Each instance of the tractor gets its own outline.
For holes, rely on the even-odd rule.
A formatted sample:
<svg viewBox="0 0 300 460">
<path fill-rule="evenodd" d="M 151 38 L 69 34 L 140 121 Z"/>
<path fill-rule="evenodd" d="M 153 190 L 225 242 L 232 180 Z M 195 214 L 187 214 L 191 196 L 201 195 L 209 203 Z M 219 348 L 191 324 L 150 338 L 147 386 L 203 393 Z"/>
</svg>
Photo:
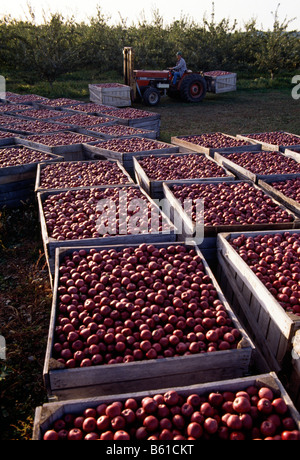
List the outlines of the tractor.
<svg viewBox="0 0 300 460">
<path fill-rule="evenodd" d="M 177 81 L 176 85 L 173 85 L 173 75 L 171 70 L 134 70 L 134 57 L 132 48 L 125 47 L 123 51 L 124 59 L 124 84 L 131 87 L 131 97 L 133 101 L 137 100 L 141 100 L 148 106 L 155 106 L 159 104 L 162 95 L 166 95 L 172 98 L 177 98 L 185 102 L 192 103 L 198 103 L 202 101 L 208 92 L 217 92 L 211 83 L 212 81 L 211 77 L 207 76 L 202 72 L 193 72 L 189 70 Z"/>
</svg>

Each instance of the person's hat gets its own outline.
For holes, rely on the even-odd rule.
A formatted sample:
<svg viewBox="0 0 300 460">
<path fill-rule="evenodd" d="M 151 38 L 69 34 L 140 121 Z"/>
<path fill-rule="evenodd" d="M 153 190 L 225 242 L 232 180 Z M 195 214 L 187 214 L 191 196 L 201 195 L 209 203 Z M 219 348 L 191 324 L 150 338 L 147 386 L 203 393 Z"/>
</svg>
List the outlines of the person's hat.
<svg viewBox="0 0 300 460">
<path fill-rule="evenodd" d="M 181 57 L 182 53 L 180 51 L 176 53 L 178 54 L 176 55 L 180 55 Z"/>
</svg>

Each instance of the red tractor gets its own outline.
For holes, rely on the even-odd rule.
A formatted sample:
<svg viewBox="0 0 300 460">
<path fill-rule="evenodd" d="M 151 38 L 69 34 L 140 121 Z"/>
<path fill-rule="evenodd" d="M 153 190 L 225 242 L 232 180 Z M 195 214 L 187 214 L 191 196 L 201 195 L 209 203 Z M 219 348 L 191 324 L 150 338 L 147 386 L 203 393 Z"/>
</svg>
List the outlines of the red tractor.
<svg viewBox="0 0 300 460">
<path fill-rule="evenodd" d="M 173 77 L 171 70 L 164 70 L 160 71 L 152 70 L 134 70 L 133 61 L 134 61 L 132 48 L 125 47 L 123 52 L 124 56 L 124 80 L 125 84 L 131 87 L 132 93 L 132 100 L 142 100 L 147 106 L 156 106 L 160 101 L 161 95 L 168 95 L 169 97 L 181 99 L 185 102 L 198 103 L 202 101 L 208 92 L 222 92 L 236 90 L 236 81 L 223 85 L 223 88 L 217 91 L 216 86 L 216 77 L 209 76 L 208 73 L 197 72 L 193 72 L 189 70 L 177 81 L 176 85 L 172 85 Z M 232 78 L 236 79 L 236 74 L 225 72 L 224 73 L 235 76 Z"/>
<path fill-rule="evenodd" d="M 154 106 L 159 103 L 162 94 L 167 94 L 169 97 L 178 98 L 186 102 L 193 102 L 197 103 L 203 100 L 206 94 L 207 87 L 205 78 L 199 73 L 187 72 L 177 81 L 176 85 L 172 85 L 173 75 L 170 70 L 158 71 L 138 70 L 134 70 L 133 74 L 136 85 L 137 94 L 144 102 L 147 106 Z"/>
</svg>

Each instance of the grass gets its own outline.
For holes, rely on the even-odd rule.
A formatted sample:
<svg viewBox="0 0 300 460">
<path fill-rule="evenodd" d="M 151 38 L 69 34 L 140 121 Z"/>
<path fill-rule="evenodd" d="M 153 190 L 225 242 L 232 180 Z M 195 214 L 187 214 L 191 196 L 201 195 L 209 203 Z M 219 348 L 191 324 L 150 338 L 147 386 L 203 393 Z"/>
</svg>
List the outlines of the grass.
<svg viewBox="0 0 300 460">
<path fill-rule="evenodd" d="M 231 135 L 278 130 L 284 130 L 296 134 L 300 134 L 299 120 L 300 110 L 300 102 L 292 98 L 290 89 L 281 90 L 277 89 L 247 90 L 241 89 L 234 93 L 210 94 L 199 104 L 184 104 L 180 102 L 164 98 L 159 106 L 154 111 L 161 114 L 161 137 L 163 141 L 169 142 L 172 136 L 220 131 Z"/>
<path fill-rule="evenodd" d="M 6 339 L 7 350 L 6 361 L 0 361 L 0 440 L 31 440 L 35 408 L 48 400 L 43 383 L 42 373 L 48 333 L 52 296 L 43 251 L 37 207 L 35 202 L 13 210 L 0 210 L 0 332 Z M 230 134 L 283 130 L 299 134 L 300 101 L 292 100 L 291 89 L 287 83 L 281 88 L 249 88 L 245 85 L 236 92 L 218 95 L 209 94 L 201 104 L 186 104 L 164 97 L 158 107 L 149 109 L 137 103 L 135 107 L 159 113 L 161 117 L 161 140 L 169 142 L 172 136 L 220 131 Z M 80 97 L 87 100 L 87 80 L 82 81 L 79 76 L 75 81 L 59 81 L 51 94 L 44 86 L 27 86 L 14 81 L 8 81 L 7 91 L 34 93 L 51 97 Z M 110 76 L 110 81 L 114 80 L 115 76 Z"/>
<path fill-rule="evenodd" d="M 18 209 L 0 212 L 0 235 L 1 240 L 0 259 L 0 332 L 5 337 L 7 350 L 6 355 L 6 361 L 0 361 L 0 422 L 1 427 L 0 436 L 1 440 L 30 439 L 32 435 L 33 418 L 34 414 L 33 408 L 46 400 L 45 390 L 41 376 L 47 337 L 52 296 L 48 278 L 48 272 L 45 266 L 45 259 L 42 249 L 37 210 L 35 204 L 25 204 Z"/>
</svg>

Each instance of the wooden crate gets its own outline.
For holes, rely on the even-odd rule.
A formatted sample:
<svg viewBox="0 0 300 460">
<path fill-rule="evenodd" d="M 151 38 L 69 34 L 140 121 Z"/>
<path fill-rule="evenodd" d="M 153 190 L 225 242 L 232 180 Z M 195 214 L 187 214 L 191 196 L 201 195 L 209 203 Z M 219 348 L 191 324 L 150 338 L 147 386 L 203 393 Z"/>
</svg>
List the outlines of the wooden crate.
<svg viewBox="0 0 300 460">
<path fill-rule="evenodd" d="M 66 255 L 72 253 L 76 248 L 61 247 L 56 250 L 55 272 L 52 309 L 48 341 L 44 367 L 44 379 L 48 394 L 61 399 L 82 395 L 111 394 L 123 391 L 135 391 L 152 389 L 160 387 L 162 377 L 165 385 L 171 386 L 238 377 L 242 377 L 248 374 L 251 366 L 253 365 L 255 350 L 251 341 L 235 316 L 218 285 L 212 272 L 196 245 L 191 243 L 188 247 L 196 250 L 203 260 L 205 271 L 210 277 L 218 293 L 218 298 L 222 301 L 235 326 L 241 333 L 241 339 L 236 349 L 176 357 L 117 364 L 93 366 L 89 368 L 59 369 L 52 357 L 52 351 L 57 313 L 57 292 L 59 280 L 59 267 L 61 262 Z M 125 243 L 102 246 L 92 246 L 98 250 L 106 248 L 122 249 L 129 246 L 138 247 L 138 243 L 129 242 Z M 151 241 L 157 247 L 165 247 L 177 243 L 169 242 L 158 243 Z"/>
<path fill-rule="evenodd" d="M 101 147 L 101 142 L 96 145 L 91 145 L 86 146 L 86 157 L 90 159 L 100 159 L 104 158 L 109 159 L 118 160 L 131 175 L 134 175 L 134 168 L 133 157 L 140 155 L 154 155 L 166 153 L 179 153 L 179 147 L 159 141 L 160 140 L 155 140 L 155 143 L 163 145 L 164 144 L 168 145 L 166 148 L 160 148 L 152 150 L 145 151 L 129 152 L 119 152 L 111 150 L 106 149 Z M 122 136 L 118 139 L 127 139 Z"/>
<path fill-rule="evenodd" d="M 24 203 L 29 202 L 34 202 L 34 180 L 31 179 L 27 180 L 20 181 L 13 183 L 9 184 L 0 185 L 0 208 L 4 208 L 11 209 L 18 207 Z"/>
<path fill-rule="evenodd" d="M 70 189 L 70 187 L 64 187 L 57 189 L 52 188 L 48 189 L 42 187 L 41 182 L 41 172 L 49 162 L 44 162 L 46 163 L 40 164 L 38 165 L 37 169 L 35 185 L 35 191 L 36 193 L 40 192 L 44 192 L 48 191 L 57 190 L 61 191 Z M 131 177 L 130 176 L 124 168 L 118 161 L 114 160 L 108 161 L 110 160 L 86 160 L 84 161 L 80 161 L 80 163 L 86 163 L 86 164 L 95 162 L 104 163 L 116 164 L 124 176 L 126 180 L 126 181 L 123 185 L 131 185 L 135 184 Z M 71 163 L 75 164 L 78 162 L 67 162 L 73 164 Z M 100 185 L 104 185 L 106 184 L 102 184 Z M 116 184 L 114 185 L 118 185 L 120 184 Z"/>
<path fill-rule="evenodd" d="M 271 196 L 275 198 L 278 202 L 282 203 L 286 208 L 291 210 L 294 214 L 300 217 L 300 203 L 285 195 L 280 191 L 275 188 L 272 184 L 272 183 L 281 182 L 285 180 L 285 178 L 280 177 L 282 178 L 273 179 L 269 179 L 259 180 L 258 182 L 258 186 L 262 188 L 265 191 Z"/>
<path fill-rule="evenodd" d="M 113 118 L 114 121 L 119 124 L 136 128 L 151 130 L 156 132 L 156 136 L 158 139 L 160 135 L 161 119 L 160 114 L 152 112 L 148 112 L 137 109 L 131 109 L 136 112 L 131 116 L 126 112 L 131 108 L 127 109 L 121 109 L 113 111 L 109 111 L 107 114 L 108 116 Z"/>
<path fill-rule="evenodd" d="M 187 136 L 181 136 L 177 137 L 171 137 L 171 143 L 177 145 L 191 149 L 199 153 L 203 153 L 209 156 L 214 157 L 214 152 L 224 152 L 231 153 L 229 152 L 248 151 L 257 151 L 261 150 L 261 145 L 252 141 L 247 139 L 248 145 L 243 145 L 234 147 L 220 148 L 213 148 L 207 147 L 193 143 L 186 139 Z M 238 137 L 232 136 L 224 133 L 220 133 L 228 138 L 238 140 Z M 208 134 L 214 134 L 213 132 Z M 193 136 L 195 135 L 187 135 L 189 136 Z M 198 136 L 196 133 L 195 136 Z"/>
<path fill-rule="evenodd" d="M 228 72 L 223 75 L 213 75 L 209 72 L 204 73 L 204 77 L 207 83 L 207 91 L 217 94 L 234 91 L 238 90 L 237 89 L 237 74 Z"/>
<path fill-rule="evenodd" d="M 99 394 L 94 397 L 85 398 L 78 395 L 79 397 L 69 400 L 54 402 L 49 402 L 37 407 L 35 413 L 32 440 L 42 440 L 44 433 L 53 426 L 53 423 L 67 414 L 71 414 L 78 415 L 83 413 L 86 408 L 95 407 L 103 403 L 108 405 L 116 401 L 125 402 L 128 398 L 133 398 L 140 402 L 145 396 L 153 396 L 156 394 L 165 394 L 170 388 L 162 375 L 160 386 L 157 390 L 141 391 L 134 389 L 131 393 L 129 388 L 120 388 L 117 394 L 104 396 Z M 300 416 L 289 395 L 275 372 L 271 372 L 240 378 L 236 378 L 219 381 L 214 381 L 206 383 L 196 383 L 192 385 L 186 385 L 182 383 L 172 388 L 185 398 L 192 394 L 196 394 L 206 397 L 209 393 L 214 392 L 222 393 L 226 391 L 233 392 L 244 391 L 249 387 L 253 385 L 259 388 L 263 387 L 267 387 L 271 389 L 276 397 L 282 397 L 288 407 L 289 414 L 296 423 L 297 430 L 300 430 Z"/>
<path fill-rule="evenodd" d="M 102 126 L 98 128 L 93 128 L 88 130 L 88 134 L 95 137 L 105 140 L 107 140 L 122 137 L 122 138 L 129 137 L 143 137 L 147 139 L 156 139 L 157 135 L 156 131 L 149 130 L 132 127 L 113 123 L 111 126 L 107 126 L 107 128 Z"/>
<path fill-rule="evenodd" d="M 298 136 L 299 138 L 299 142 L 298 144 L 290 145 L 286 145 L 272 144 L 251 138 L 251 134 L 245 135 L 247 134 L 241 134 L 237 135 L 238 140 L 239 139 L 256 142 L 262 146 L 262 149 L 278 151 L 284 152 L 286 148 L 287 149 L 291 149 L 295 147 L 300 147 L 300 136 Z M 282 131 L 277 131 L 288 135 L 297 136 L 297 135 L 288 132 Z M 255 134 L 264 134 L 262 133 L 252 133 Z"/>
<path fill-rule="evenodd" d="M 295 178 L 300 175 L 295 173 L 293 174 L 285 173 L 287 174 L 269 174 L 255 173 L 238 164 L 227 158 L 225 151 L 224 153 L 214 152 L 214 159 L 221 165 L 236 175 L 239 179 L 243 179 L 250 180 L 257 184 L 258 181 L 268 179 L 266 180 L 272 179 L 276 180 L 282 178 L 290 179 Z M 281 152 L 278 152 L 279 155 L 290 158 L 300 164 L 300 156 L 296 154 L 294 155 L 287 155 Z M 257 152 L 251 152 L 255 155 L 261 155 L 264 151 L 259 151 Z M 237 154 L 244 152 L 234 152 Z"/>
<path fill-rule="evenodd" d="M 62 192 L 60 190 L 40 192 L 37 193 L 38 204 L 43 244 L 46 258 L 49 269 L 50 281 L 52 281 L 55 268 L 55 252 L 56 248 L 63 247 L 67 245 L 76 247 L 83 246 L 100 245 L 140 243 L 145 242 L 153 242 L 176 241 L 177 237 L 175 227 L 154 202 L 139 186 L 135 185 L 119 186 L 112 185 L 110 186 L 88 187 L 79 188 L 82 190 L 93 189 L 104 190 L 108 188 L 120 188 L 133 187 L 140 190 L 152 206 L 154 210 L 163 216 L 166 223 L 169 224 L 170 231 L 158 233 L 141 233 L 133 235 L 114 235 L 107 237 L 80 239 L 59 241 L 52 238 L 48 235 L 47 227 L 43 209 L 43 204 L 46 198 L 51 194 L 58 194 Z"/>
<path fill-rule="evenodd" d="M 131 90 L 130 86 L 120 84 L 116 84 L 112 86 L 107 87 L 106 85 L 96 84 L 89 84 L 90 101 L 95 103 L 118 107 L 124 107 L 131 106 Z"/>
<path fill-rule="evenodd" d="M 51 108 L 57 110 L 62 110 L 72 105 L 78 105 L 84 104 L 84 101 L 79 101 L 75 99 L 73 99 L 61 97 L 62 98 L 59 98 L 49 99 L 40 103 L 38 103 L 38 107 L 47 109 Z"/>
<path fill-rule="evenodd" d="M 34 187 L 37 169 L 39 162 L 21 165 L 0 168 L 0 207 L 16 207 L 26 200 L 34 198 Z M 52 159 L 47 162 L 56 162 L 63 161 L 63 158 L 59 156 L 47 153 Z M 7 147 L 11 148 L 19 148 L 24 146 L 17 145 Z M 1 148 L 0 153 L 1 155 Z"/>
<path fill-rule="evenodd" d="M 283 371 L 286 364 L 286 360 L 290 361 L 292 341 L 296 330 L 300 329 L 300 317 L 286 312 L 279 303 L 229 243 L 231 237 L 235 238 L 243 234 L 247 237 L 252 236 L 279 233 L 284 233 L 284 231 L 258 231 L 254 232 L 244 232 L 219 234 L 217 239 L 218 259 L 218 279 L 225 295 L 257 346 L 261 351 L 271 369 L 277 372 Z M 296 230 L 291 229 L 291 233 L 300 233 L 300 230 Z"/>
<path fill-rule="evenodd" d="M 168 203 L 165 212 L 176 227 L 179 241 L 186 241 L 191 238 L 196 239 L 201 250 L 209 262 L 215 265 L 217 258 L 217 237 L 219 233 L 228 232 L 265 230 L 268 229 L 273 230 L 287 229 L 294 225 L 295 228 L 299 228 L 300 224 L 299 218 L 294 214 L 294 223 L 260 224 L 238 225 L 238 224 L 231 226 L 222 225 L 214 226 L 204 226 L 200 224 L 196 225 L 187 213 L 183 208 L 179 200 L 175 197 L 170 188 L 166 183 L 163 183 L 164 196 Z M 225 182 L 222 180 L 217 180 L 213 182 Z M 178 181 L 176 185 L 182 185 Z M 281 208 L 285 208 L 282 204 Z M 226 181 L 227 183 L 231 181 Z"/>
<path fill-rule="evenodd" d="M 178 183 L 178 180 L 157 180 L 149 178 L 146 171 L 142 167 L 138 161 L 141 160 L 146 156 L 144 155 L 138 155 L 133 158 L 134 170 L 135 177 L 137 182 L 151 197 L 155 198 L 159 198 L 163 197 L 163 182 L 168 185 L 172 185 L 174 183 Z M 180 183 L 189 185 L 188 184 L 202 180 L 214 181 L 220 179 L 220 177 L 200 178 L 191 178 L 189 179 L 181 179 Z M 225 181 L 234 179 L 235 177 L 233 174 L 226 170 L 226 168 L 222 167 L 223 171 L 228 175 L 222 179 Z M 172 154 L 164 154 L 162 155 L 157 155 L 157 157 L 169 158 Z M 187 156 L 189 153 L 179 153 L 175 156 Z M 214 162 L 213 158 L 209 160 Z"/>
<path fill-rule="evenodd" d="M 35 120 L 27 120 L 19 118 L 19 120 L 15 115 L 13 122 L 8 121 L 7 125 L 1 125 L 2 130 L 9 132 L 15 135 L 15 137 L 24 136 L 44 134 L 55 134 L 63 132 L 63 131 L 72 130 L 72 126 L 67 124 L 59 123 L 54 121 L 48 122 L 48 121 L 33 119 Z"/>
<path fill-rule="evenodd" d="M 5 102 L 10 104 L 15 105 L 21 104 L 35 107 L 39 105 L 40 103 L 44 103 L 48 101 L 50 99 L 34 94 L 26 94 L 26 95 L 8 92 L 6 92 L 6 97 Z"/>
<path fill-rule="evenodd" d="M 100 141 L 97 138 L 90 136 L 81 135 L 78 133 L 67 131 L 65 131 L 60 134 L 64 134 L 74 136 L 74 142 L 64 145 L 65 144 L 57 145 L 51 145 L 51 134 L 42 135 L 41 141 L 35 141 L 29 138 L 31 136 L 25 137 L 18 137 L 18 142 L 23 145 L 34 148 L 43 150 L 43 151 L 58 155 L 63 157 L 65 161 L 77 161 L 87 159 L 84 154 L 85 150 L 84 145 L 96 144 Z M 75 139 L 78 135 L 78 141 Z M 43 139 L 45 140 L 43 144 Z"/>
<path fill-rule="evenodd" d="M 0 129 L 0 147 L 5 146 L 10 146 L 17 143 L 15 135 L 6 131 L 4 131 Z"/>
<path fill-rule="evenodd" d="M 184 209 L 181 203 L 174 195 L 169 185 L 163 183 L 164 196 L 168 201 L 171 207 L 171 213 L 172 221 L 178 223 L 182 221 L 183 225 L 183 238 L 194 238 L 196 234 L 200 235 L 203 233 L 204 238 L 209 237 L 215 237 L 216 239 L 218 233 L 229 232 L 265 230 L 270 230 L 295 228 L 299 228 L 300 221 L 298 217 L 291 212 L 289 212 L 292 216 L 294 220 L 293 222 L 283 223 L 257 224 L 241 225 L 237 224 L 232 226 L 228 225 L 205 226 L 202 232 L 198 225 L 194 222 Z M 259 187 L 249 181 L 241 181 L 237 180 L 233 183 L 248 183 L 257 190 Z M 283 210 L 285 207 L 279 203 L 273 198 L 271 197 L 273 201 L 277 203 Z M 220 183 L 224 182 L 223 179 L 218 179 L 212 183 Z M 207 181 L 199 181 L 196 183 L 210 183 Z M 178 180 L 175 185 L 182 185 Z M 229 181 L 225 181 L 228 184 L 233 181 L 227 180 Z"/>
</svg>

